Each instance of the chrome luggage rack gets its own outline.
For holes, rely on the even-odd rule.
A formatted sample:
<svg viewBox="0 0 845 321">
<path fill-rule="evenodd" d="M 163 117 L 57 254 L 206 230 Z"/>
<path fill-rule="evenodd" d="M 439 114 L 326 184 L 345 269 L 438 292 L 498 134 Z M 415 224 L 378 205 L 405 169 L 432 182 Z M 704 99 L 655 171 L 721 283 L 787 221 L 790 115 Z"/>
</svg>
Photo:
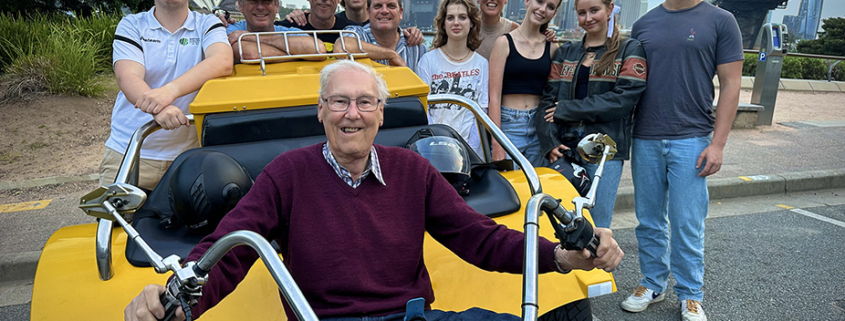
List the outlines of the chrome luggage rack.
<svg viewBox="0 0 845 321">
<path fill-rule="evenodd" d="M 262 72 L 262 76 L 266 76 L 266 62 L 282 62 L 308 58 L 315 58 L 322 57 L 326 58 L 333 57 L 346 57 L 351 60 L 358 58 L 366 58 L 367 54 L 361 46 L 362 42 L 360 38 L 355 32 L 346 30 L 314 30 L 312 31 L 297 31 L 275 32 L 248 32 L 240 35 L 238 39 L 238 47 L 240 55 L 240 61 L 245 64 L 260 64 L 260 68 Z M 263 36 L 281 36 L 284 38 L 285 48 L 289 48 L 289 43 L 288 39 L 289 35 L 299 36 L 304 35 L 309 35 L 314 41 L 314 53 L 310 54 L 299 54 L 275 56 L 264 56 L 262 52 L 260 38 Z M 338 34 L 343 52 L 335 52 L 320 53 L 320 48 L 319 44 L 323 41 L 318 38 L 317 34 Z M 241 40 L 247 36 L 254 36 L 256 41 L 257 49 L 259 58 L 255 59 L 244 59 L 243 54 L 243 44 Z M 347 49 L 344 36 L 353 37 L 357 40 L 359 49 L 362 53 L 350 53 Z"/>
</svg>

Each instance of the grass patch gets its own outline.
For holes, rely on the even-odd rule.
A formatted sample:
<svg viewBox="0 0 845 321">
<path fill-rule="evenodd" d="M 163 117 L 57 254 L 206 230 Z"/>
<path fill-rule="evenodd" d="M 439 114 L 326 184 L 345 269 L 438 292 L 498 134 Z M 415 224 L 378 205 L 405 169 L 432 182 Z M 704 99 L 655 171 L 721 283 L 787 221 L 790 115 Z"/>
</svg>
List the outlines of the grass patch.
<svg viewBox="0 0 845 321">
<path fill-rule="evenodd" d="M 6 153 L 4 152 L 0 152 L 0 163 L 12 164 L 20 158 L 20 154 L 11 152 Z"/>
<path fill-rule="evenodd" d="M 49 144 L 40 141 L 28 145 L 28 147 L 32 150 L 34 150 L 50 146 Z"/>
</svg>

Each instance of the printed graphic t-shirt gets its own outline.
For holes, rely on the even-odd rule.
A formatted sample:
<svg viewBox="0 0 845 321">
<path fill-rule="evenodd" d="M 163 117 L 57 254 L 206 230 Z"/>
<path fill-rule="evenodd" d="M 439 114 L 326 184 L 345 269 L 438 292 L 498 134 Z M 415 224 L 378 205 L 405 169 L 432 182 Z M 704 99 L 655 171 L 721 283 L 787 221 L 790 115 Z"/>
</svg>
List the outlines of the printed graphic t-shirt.
<svg viewBox="0 0 845 321">
<path fill-rule="evenodd" d="M 488 61 L 476 52 L 470 58 L 462 62 L 454 62 L 447 58 L 439 47 L 423 55 L 419 63 L 417 74 L 425 82 L 430 85 L 430 94 L 451 94 L 460 95 L 475 101 L 486 110 L 488 103 Z M 477 155 L 483 157 L 481 150 L 480 138 L 476 120 L 471 111 L 459 105 L 448 104 L 429 105 L 428 118 L 430 124 L 446 124 L 455 129 L 470 145 Z"/>
</svg>

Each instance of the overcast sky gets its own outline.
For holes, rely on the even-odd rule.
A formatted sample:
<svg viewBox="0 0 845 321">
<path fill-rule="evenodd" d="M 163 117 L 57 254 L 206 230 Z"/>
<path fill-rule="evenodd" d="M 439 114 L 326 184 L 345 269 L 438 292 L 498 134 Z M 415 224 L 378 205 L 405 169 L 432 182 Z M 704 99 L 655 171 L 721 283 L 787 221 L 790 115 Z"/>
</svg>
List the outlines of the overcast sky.
<svg viewBox="0 0 845 321">
<path fill-rule="evenodd" d="M 824 3 L 822 13 L 822 19 L 830 17 L 845 17 L 845 1 L 841 0 L 825 0 Z M 797 14 L 801 0 L 789 0 L 788 5 L 786 9 L 775 9 L 772 18 L 772 22 L 782 22 L 782 17 L 785 15 L 793 15 Z M 293 3 L 297 5 L 297 7 L 308 4 L 306 0 L 280 0 L 285 4 Z M 649 9 L 653 8 L 663 2 L 662 0 L 648 0 L 649 4 Z M 509 0 L 512 1 L 521 1 L 519 0 Z"/>
</svg>

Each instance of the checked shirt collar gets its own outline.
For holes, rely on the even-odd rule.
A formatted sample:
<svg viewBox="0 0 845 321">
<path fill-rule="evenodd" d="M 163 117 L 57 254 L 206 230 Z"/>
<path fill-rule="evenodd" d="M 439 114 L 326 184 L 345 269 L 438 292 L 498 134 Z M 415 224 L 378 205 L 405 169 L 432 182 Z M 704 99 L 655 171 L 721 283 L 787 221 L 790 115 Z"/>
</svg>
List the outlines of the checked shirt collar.
<svg viewBox="0 0 845 321">
<path fill-rule="evenodd" d="M 323 144 L 322 153 L 325 159 L 339 177 L 350 186 L 353 188 L 360 186 L 364 179 L 372 172 L 374 176 L 382 185 L 387 186 L 383 178 L 377 153 L 375 147 L 371 147 L 369 158 L 364 171 L 357 180 L 353 180 L 349 171 L 338 163 L 330 151 L 328 142 Z"/>
</svg>

